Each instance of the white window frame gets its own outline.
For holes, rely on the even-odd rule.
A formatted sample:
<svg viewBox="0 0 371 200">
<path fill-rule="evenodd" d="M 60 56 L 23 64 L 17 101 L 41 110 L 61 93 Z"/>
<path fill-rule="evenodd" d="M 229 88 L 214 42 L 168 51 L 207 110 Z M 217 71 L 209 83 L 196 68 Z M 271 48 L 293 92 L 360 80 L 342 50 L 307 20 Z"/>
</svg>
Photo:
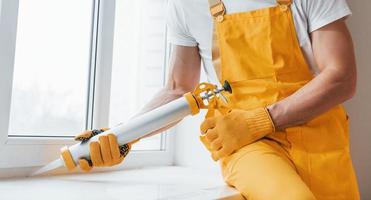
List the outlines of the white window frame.
<svg viewBox="0 0 371 200">
<path fill-rule="evenodd" d="M 72 138 L 38 137 L 8 137 L 11 99 L 16 40 L 18 11 L 19 0 L 0 0 L 0 92 L 0 169 L 5 168 L 28 167 L 41 166 L 57 158 L 61 147 L 75 143 Z M 113 47 L 115 16 L 115 1 L 111 0 L 95 0 L 94 13 L 94 19 L 97 25 L 93 29 L 93 34 L 92 51 L 91 62 L 94 64 L 90 73 L 94 80 L 90 80 L 89 89 L 90 100 L 89 105 L 90 109 L 95 111 L 87 115 L 92 117 L 88 118 L 88 128 L 96 128 L 108 126 L 110 96 L 111 76 L 113 53 Z M 174 137 L 173 130 L 169 130 L 170 134 L 167 134 L 162 137 L 162 146 L 161 150 L 155 151 L 135 151 L 131 152 L 121 167 L 136 167 L 150 165 L 173 165 L 174 148 L 173 145 Z M 165 57 L 169 57 L 168 49 Z M 95 87 L 91 83 L 95 82 Z"/>
</svg>

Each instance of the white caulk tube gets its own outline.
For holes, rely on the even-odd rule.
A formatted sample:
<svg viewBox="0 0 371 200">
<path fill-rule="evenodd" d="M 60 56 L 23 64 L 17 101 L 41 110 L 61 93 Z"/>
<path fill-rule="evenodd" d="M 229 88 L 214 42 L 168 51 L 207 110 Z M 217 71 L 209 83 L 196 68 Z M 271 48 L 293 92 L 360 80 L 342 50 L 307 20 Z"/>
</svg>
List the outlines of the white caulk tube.
<svg viewBox="0 0 371 200">
<path fill-rule="evenodd" d="M 142 115 L 136 117 L 132 119 L 127 123 L 121 124 L 91 138 L 88 142 L 81 144 L 80 143 L 69 147 L 69 150 L 74 162 L 77 163 L 79 159 L 84 158 L 89 158 L 89 146 L 90 142 L 94 141 L 98 141 L 99 136 L 108 134 L 112 133 L 116 135 L 117 139 L 119 145 L 123 145 L 133 141 L 171 124 L 180 120 L 181 120 L 187 116 L 192 114 L 191 104 L 196 104 L 196 99 L 194 102 L 190 102 L 185 96 L 155 109 Z"/>
</svg>

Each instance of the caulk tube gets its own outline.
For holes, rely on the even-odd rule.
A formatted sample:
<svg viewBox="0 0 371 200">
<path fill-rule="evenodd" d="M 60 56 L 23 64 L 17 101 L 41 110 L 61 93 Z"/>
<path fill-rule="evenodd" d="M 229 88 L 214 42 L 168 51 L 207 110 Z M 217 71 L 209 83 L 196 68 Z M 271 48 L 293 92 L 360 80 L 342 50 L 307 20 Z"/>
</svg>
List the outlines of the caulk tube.
<svg viewBox="0 0 371 200">
<path fill-rule="evenodd" d="M 88 159 L 90 158 L 89 146 L 90 142 L 98 141 L 100 135 L 106 135 L 112 133 L 116 135 L 119 145 L 123 145 L 133 141 L 149 134 L 155 131 L 165 127 L 173 123 L 181 120 L 185 117 L 189 115 L 194 115 L 199 112 L 199 108 L 196 100 L 191 93 L 187 93 L 182 97 L 157 108 L 153 110 L 143 114 L 132 119 L 127 123 L 121 124 L 91 138 L 88 142 L 84 143 L 79 143 L 74 145 L 67 148 L 65 147 L 62 151 L 61 157 L 65 162 L 65 166 L 70 169 L 74 168 L 77 164 L 79 159 L 83 158 Z M 72 156 L 74 163 L 70 163 Z"/>
</svg>

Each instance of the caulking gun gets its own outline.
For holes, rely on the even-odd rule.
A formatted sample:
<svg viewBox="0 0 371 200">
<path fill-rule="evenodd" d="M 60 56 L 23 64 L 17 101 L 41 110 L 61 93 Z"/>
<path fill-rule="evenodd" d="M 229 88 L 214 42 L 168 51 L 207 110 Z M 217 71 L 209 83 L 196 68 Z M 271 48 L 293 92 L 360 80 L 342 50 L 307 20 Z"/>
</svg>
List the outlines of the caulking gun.
<svg viewBox="0 0 371 200">
<path fill-rule="evenodd" d="M 99 136 L 111 133 L 115 134 L 120 145 L 123 145 L 147 135 L 155 131 L 165 127 L 173 123 L 181 120 L 187 116 L 191 115 L 195 115 L 199 113 L 200 109 L 208 109 L 211 102 L 217 98 L 221 98 L 225 102 L 227 101 L 223 93 L 224 92 L 232 93 L 232 89 L 229 83 L 226 80 L 223 87 L 218 88 L 217 86 L 209 83 L 200 83 L 193 92 L 186 93 L 180 98 L 134 118 L 125 123 L 116 126 L 102 133 L 91 138 L 88 142 L 82 143 L 78 143 L 69 147 L 63 147 L 61 157 L 34 172 L 31 176 L 41 174 L 60 167 L 64 166 L 64 159 L 63 155 L 67 154 L 72 157 L 73 160 L 76 164 L 80 158 L 89 158 L 89 143 L 93 141 L 98 141 Z"/>
</svg>

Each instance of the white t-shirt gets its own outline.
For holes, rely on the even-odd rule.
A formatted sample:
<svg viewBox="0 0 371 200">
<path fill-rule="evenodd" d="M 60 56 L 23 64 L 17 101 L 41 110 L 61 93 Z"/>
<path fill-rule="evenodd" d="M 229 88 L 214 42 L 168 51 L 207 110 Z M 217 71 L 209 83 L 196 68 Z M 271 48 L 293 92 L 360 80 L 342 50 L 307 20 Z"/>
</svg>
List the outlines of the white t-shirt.
<svg viewBox="0 0 371 200">
<path fill-rule="evenodd" d="M 185 46 L 197 46 L 199 47 L 204 69 L 210 82 L 214 83 L 218 83 L 217 75 L 212 65 L 211 51 L 212 45 L 212 37 L 213 23 L 209 9 L 208 0 L 168 0 L 167 15 L 167 23 L 169 32 L 168 39 L 171 44 Z M 293 13 L 294 21 L 299 41 L 301 48 L 314 75 L 318 74 L 318 69 L 315 63 L 312 48 L 310 37 L 310 33 L 328 24 L 351 14 L 349 7 L 346 0 L 294 0 L 291 8 Z M 249 11 L 277 5 L 276 0 L 223 0 L 228 14 L 232 13 Z"/>
</svg>

